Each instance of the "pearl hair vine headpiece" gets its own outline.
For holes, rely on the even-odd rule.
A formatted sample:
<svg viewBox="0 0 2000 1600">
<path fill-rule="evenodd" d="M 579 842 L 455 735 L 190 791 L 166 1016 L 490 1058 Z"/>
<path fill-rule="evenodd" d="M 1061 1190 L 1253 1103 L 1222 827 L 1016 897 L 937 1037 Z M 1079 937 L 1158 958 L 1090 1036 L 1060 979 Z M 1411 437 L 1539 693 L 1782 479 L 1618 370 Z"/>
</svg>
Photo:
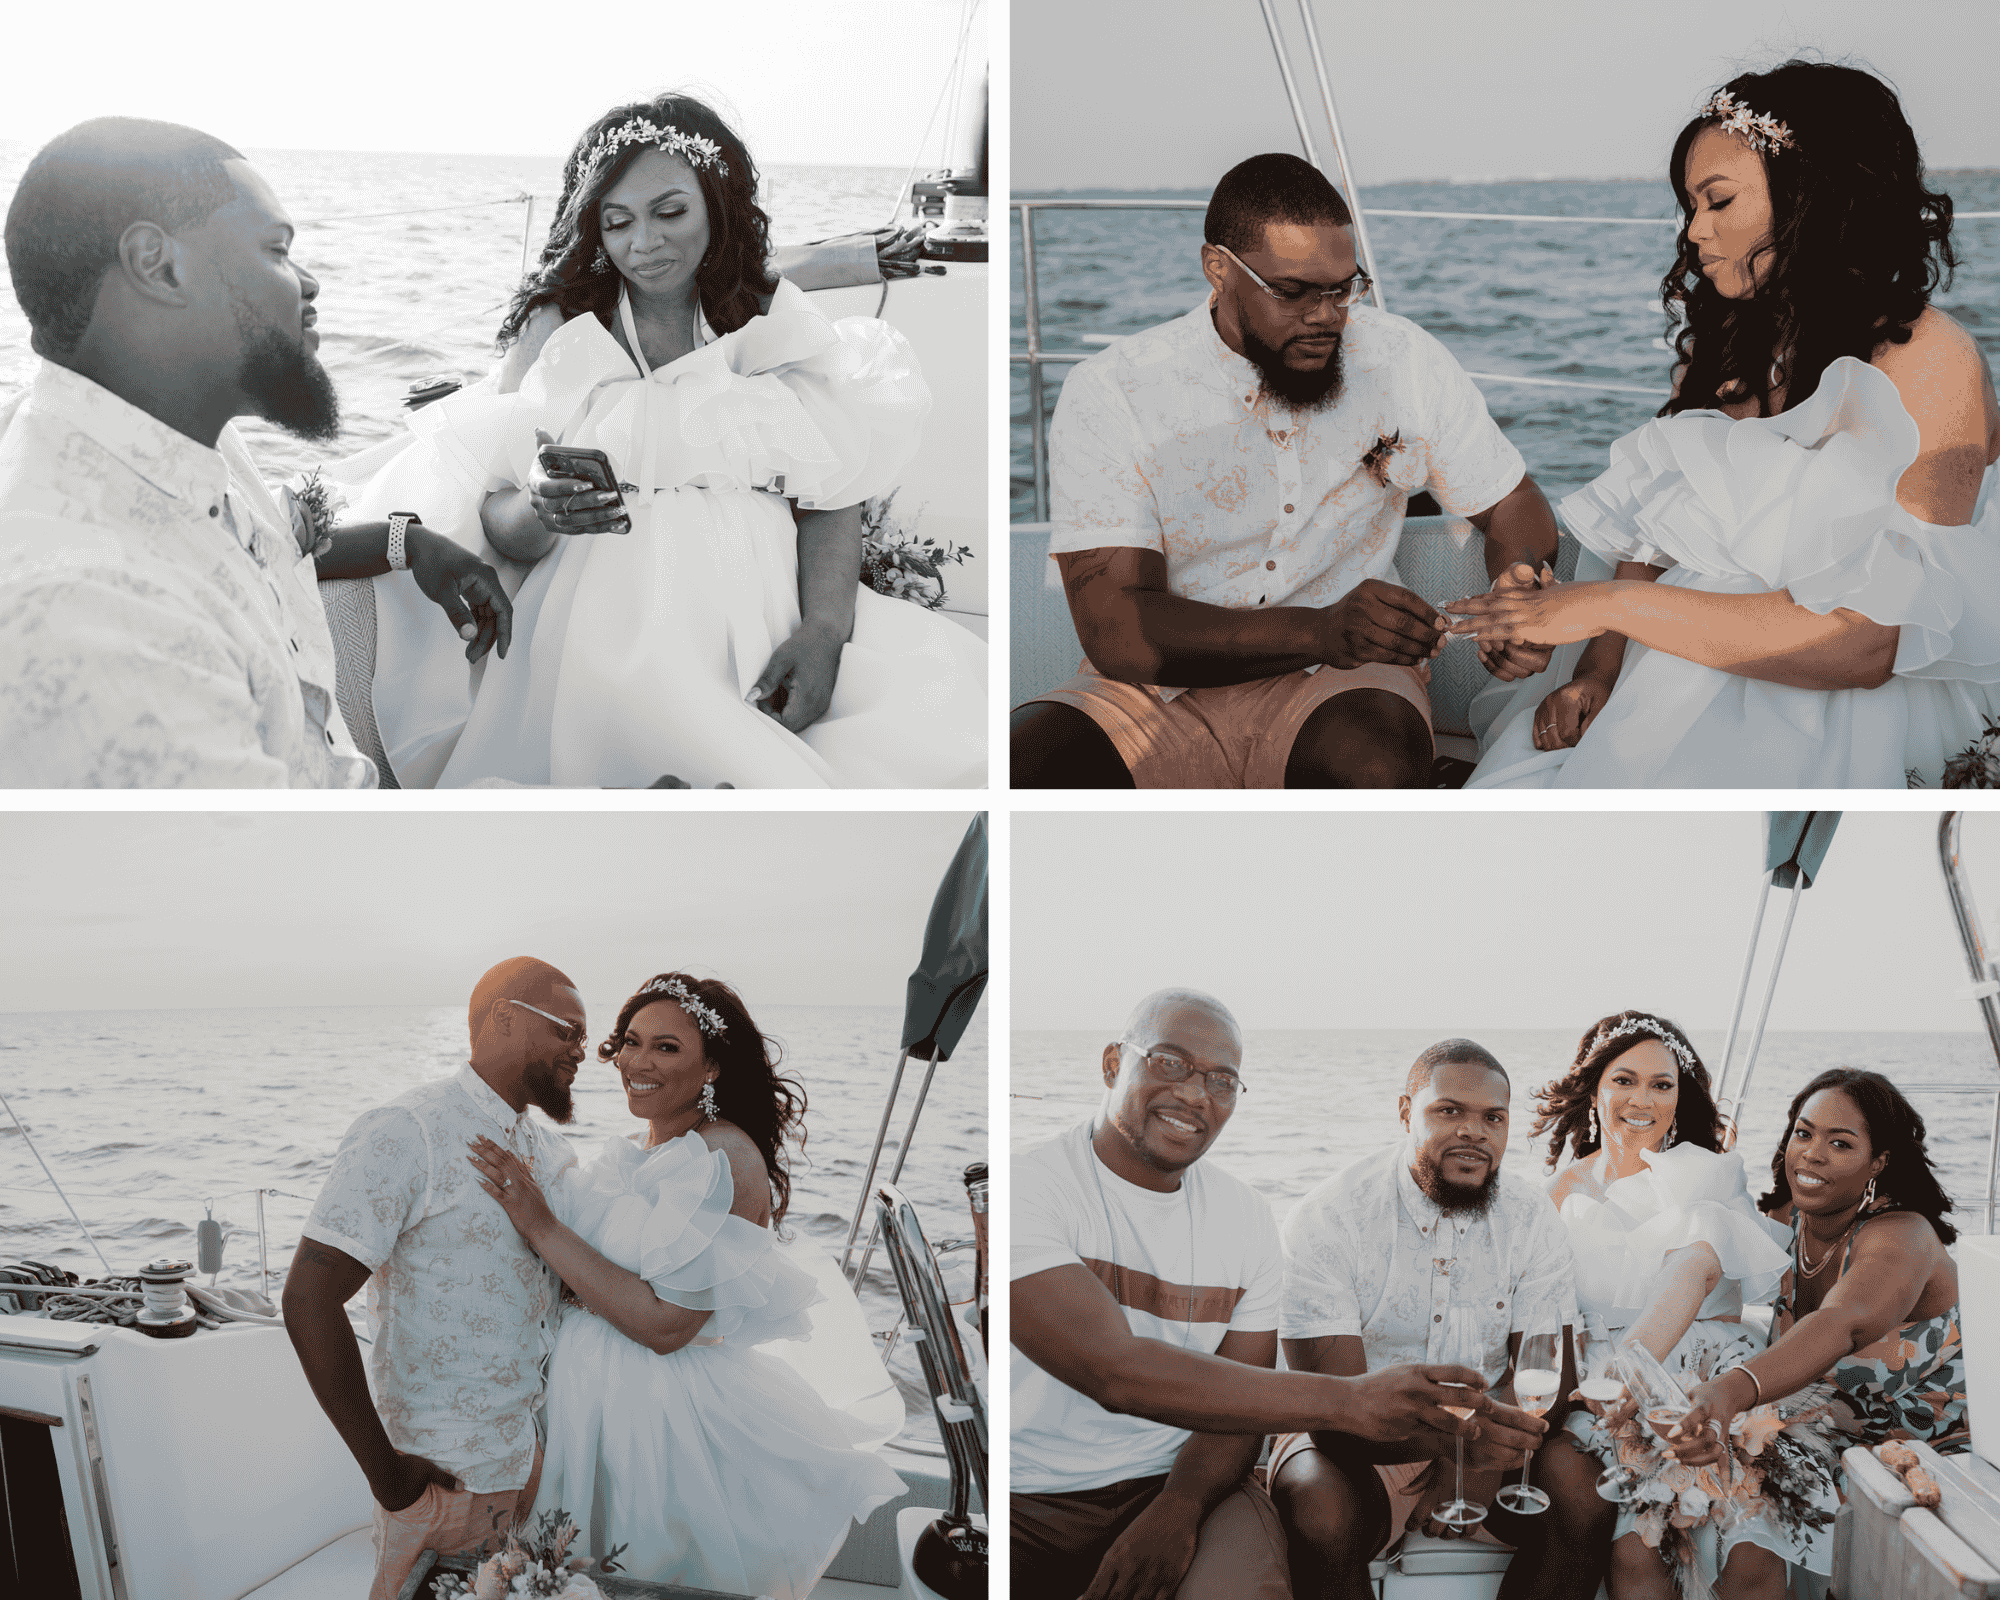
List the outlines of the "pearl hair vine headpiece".
<svg viewBox="0 0 2000 1600">
<path fill-rule="evenodd" d="M 1717 91 L 1701 110 L 1702 118 L 1716 118 L 1722 130 L 1742 136 L 1753 148 L 1765 154 L 1775 154 L 1778 150 L 1796 148 L 1790 128 L 1768 114 L 1757 114 L 1745 103 L 1738 100 L 1726 88 Z"/>
<path fill-rule="evenodd" d="M 1612 1029 L 1600 1033 L 1594 1038 L 1587 1054 L 1594 1054 L 1602 1047 L 1621 1038 L 1642 1033 L 1655 1038 L 1667 1046 L 1676 1058 L 1683 1074 L 1692 1074 L 1699 1065 L 1690 1048 L 1654 1019 L 1639 1017 L 1628 1019 Z"/>
<path fill-rule="evenodd" d="M 604 133 L 590 150 L 587 166 L 594 167 L 627 145 L 636 144 L 654 145 L 679 157 L 696 170 L 714 169 L 726 178 L 729 169 L 721 156 L 721 147 L 714 141 L 698 135 L 691 135 L 670 125 L 663 127 L 643 118 L 636 118 Z"/>
<path fill-rule="evenodd" d="M 653 980 L 639 992 L 640 996 L 662 993 L 681 1006 L 705 1037 L 721 1037 L 725 1032 L 725 1022 L 720 1013 L 700 999 L 678 978 L 662 977 Z"/>
</svg>

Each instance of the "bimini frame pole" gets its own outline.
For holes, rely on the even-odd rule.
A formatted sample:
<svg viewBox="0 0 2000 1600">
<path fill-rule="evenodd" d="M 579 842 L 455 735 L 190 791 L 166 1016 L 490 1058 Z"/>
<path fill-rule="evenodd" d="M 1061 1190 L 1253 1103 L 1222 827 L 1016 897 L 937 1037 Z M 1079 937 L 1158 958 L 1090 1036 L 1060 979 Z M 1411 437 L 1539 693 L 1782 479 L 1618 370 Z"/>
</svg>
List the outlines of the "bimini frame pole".
<svg viewBox="0 0 2000 1600">
<path fill-rule="evenodd" d="M 877 1235 L 873 1227 L 859 1268 L 849 1274 L 848 1267 L 854 1252 L 862 1220 L 867 1210 L 889 1125 L 898 1098 L 909 1051 L 901 1052 L 889 1090 L 841 1261 L 841 1269 L 851 1283 L 858 1283 L 873 1252 Z M 893 1184 L 899 1179 L 940 1055 L 934 1046 L 888 1182 Z"/>
<path fill-rule="evenodd" d="M 1312 10 L 1311 0 L 1299 0 L 1299 7 L 1324 112 L 1328 122 L 1341 181 L 1340 186 L 1352 215 L 1361 266 L 1372 282 L 1371 296 L 1377 308 L 1386 310 L 1385 290 L 1376 263 L 1348 158 L 1346 147 Z"/>
<path fill-rule="evenodd" d="M 1761 928 L 1777 869 L 1766 872 L 1761 883 L 1756 910 L 1717 1081 L 1716 1107 L 1727 1126 L 1726 1143 L 1733 1147 L 1740 1108 L 1747 1096 L 1798 904 L 1807 880 L 1804 872 L 1795 869 L 1795 879 L 1762 1000 L 1743 1063 L 1740 1080 L 1733 1094 L 1728 1091 L 1731 1061 L 1758 947 Z"/>
<path fill-rule="evenodd" d="M 1968 876 L 1961 854 L 1962 812 L 1945 812 L 1940 819 L 1938 837 L 1940 864 L 1972 980 L 1972 996 L 1979 1005 L 1996 1062 L 2000 1066 L 2000 976 L 1988 955 Z M 1996 1207 L 2000 1207 L 2000 1092 L 1996 1092 L 1994 1118 L 1989 1138 L 1988 1178 L 1984 1208 L 1986 1232 L 1993 1233 Z"/>
</svg>

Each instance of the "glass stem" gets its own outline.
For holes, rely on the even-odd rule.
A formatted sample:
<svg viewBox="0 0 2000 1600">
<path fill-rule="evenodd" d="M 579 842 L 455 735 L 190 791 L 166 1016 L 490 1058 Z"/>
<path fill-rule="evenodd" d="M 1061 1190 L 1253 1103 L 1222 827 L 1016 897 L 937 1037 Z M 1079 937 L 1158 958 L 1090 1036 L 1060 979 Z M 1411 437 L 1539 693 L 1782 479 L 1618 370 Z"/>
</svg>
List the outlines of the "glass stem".
<svg viewBox="0 0 2000 1600">
<path fill-rule="evenodd" d="M 1463 1470 L 1463 1434 L 1455 1434 L 1456 1466 L 1456 1485 L 1455 1498 L 1459 1503 L 1464 1503 Z"/>
</svg>

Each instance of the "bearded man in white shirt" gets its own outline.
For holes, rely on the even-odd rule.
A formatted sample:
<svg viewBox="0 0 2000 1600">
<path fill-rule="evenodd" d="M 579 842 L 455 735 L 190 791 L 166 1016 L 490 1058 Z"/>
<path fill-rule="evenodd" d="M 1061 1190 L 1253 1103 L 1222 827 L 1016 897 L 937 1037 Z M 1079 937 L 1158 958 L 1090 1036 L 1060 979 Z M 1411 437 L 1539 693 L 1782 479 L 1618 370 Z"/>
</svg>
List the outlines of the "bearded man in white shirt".
<svg viewBox="0 0 2000 1600">
<path fill-rule="evenodd" d="M 1283 1600 L 1289 1593 L 1285 1540 L 1265 1489 L 1251 1473 L 1270 1429 L 1328 1427 L 1389 1441 L 1456 1428 L 1473 1435 L 1490 1423 L 1485 1395 L 1439 1386 L 1480 1380 L 1464 1368 L 1414 1364 L 1355 1378 L 1275 1371 L 1280 1258 L 1270 1208 L 1254 1188 L 1203 1158 L 1244 1093 L 1241 1030 L 1222 1003 L 1190 989 L 1166 989 L 1142 999 L 1098 1065 L 1106 1093 L 1100 1116 L 1015 1159 L 1013 1170 L 1010 1550 L 1015 1593 L 1041 1600 L 1151 1600 Z M 1472 1406 L 1479 1421 L 1461 1423 L 1439 1408 L 1443 1399 Z"/>
<path fill-rule="evenodd" d="M 1119 342 L 1075 367 L 1064 384 L 1049 436 L 1054 558 L 1087 659 L 1079 675 L 1013 713 L 1012 785 L 1023 787 L 1430 787 L 1433 761 L 1427 666 L 1444 642 L 1444 619 L 1400 582 L 1393 560 L 1409 495 L 1422 488 L 1482 532 L 1491 580 L 1531 588 L 1557 548 L 1553 513 L 1471 381 L 1438 341 L 1408 320 L 1365 305 L 1348 205 L 1319 171 L 1295 156 L 1257 155 L 1223 175 L 1207 207 L 1201 263 L 1211 294 L 1185 317 Z M 1508 681 L 1542 669 L 1547 650 L 1481 650 L 1489 670 Z"/>
<path fill-rule="evenodd" d="M 1297 1203 L 1282 1228 L 1286 1278 L 1280 1327 L 1287 1363 L 1297 1371 L 1352 1376 L 1439 1352 L 1448 1312 L 1461 1311 L 1474 1328 L 1494 1410 L 1465 1451 L 1465 1499 L 1484 1506 L 1524 1465 L 1519 1428 L 1545 1426 L 1514 1407 L 1514 1368 L 1524 1334 L 1562 1331 L 1562 1365 L 1546 1427 L 1558 1429 L 1576 1381 L 1568 1334 L 1575 1319 L 1573 1259 L 1567 1232 L 1541 1186 L 1500 1172 L 1508 1141 L 1510 1082 L 1499 1060 L 1472 1040 L 1452 1039 L 1430 1047 L 1411 1066 L 1399 1104 L 1406 1140 L 1323 1181 Z M 1456 1495 L 1454 1437 L 1424 1429 L 1391 1446 L 1336 1429 L 1296 1433 L 1272 1441 L 1271 1491 L 1289 1532 L 1294 1592 L 1334 1600 L 1371 1596 L 1367 1565 L 1410 1530 L 1455 1537 L 1433 1514 Z M 1568 1450 L 1536 1453 L 1536 1482 L 1552 1502 L 1540 1515 L 1515 1515 L 1493 1504 L 1474 1535 L 1517 1547 L 1500 1592 L 1507 1600 L 1591 1600 L 1603 1575 L 1617 1509 L 1595 1495 L 1595 1464 Z"/>
<path fill-rule="evenodd" d="M 526 1162 L 545 1193 L 576 1160 L 567 1139 L 528 1116 L 535 1105 L 558 1124 L 572 1120 L 571 1088 L 585 1050 L 585 1011 L 576 987 L 558 969 L 531 957 L 493 967 L 476 985 L 467 1011 L 472 1053 L 465 1068 L 362 1115 L 347 1132 L 303 1234 L 282 1294 L 286 1326 L 315 1395 L 366 1476 L 374 1500 L 376 1572 L 370 1600 L 394 1600 L 424 1549 L 448 1553 L 474 1548 L 532 1508 L 541 1466 L 536 1424 L 558 1308 L 559 1283 L 481 1186 L 468 1154 L 475 1137 L 492 1138 Z M 375 1402 L 344 1305 L 366 1284 L 369 1290 Z"/>
<path fill-rule="evenodd" d="M 334 652 L 316 581 L 407 570 L 468 642 L 468 660 L 507 644 L 512 607 L 493 568 L 414 518 L 323 530 L 282 507 L 263 481 L 231 419 L 257 415 L 305 439 L 332 440 L 339 430 L 334 387 L 315 354 L 318 283 L 289 253 L 295 229 L 269 185 L 236 150 L 209 135 L 172 124 L 108 117 L 71 128 L 30 160 L 8 211 L 5 239 L 12 282 L 43 361 L 27 393 L 0 411 L 0 786 L 374 787 L 374 766 L 354 748 L 334 698 Z"/>
</svg>

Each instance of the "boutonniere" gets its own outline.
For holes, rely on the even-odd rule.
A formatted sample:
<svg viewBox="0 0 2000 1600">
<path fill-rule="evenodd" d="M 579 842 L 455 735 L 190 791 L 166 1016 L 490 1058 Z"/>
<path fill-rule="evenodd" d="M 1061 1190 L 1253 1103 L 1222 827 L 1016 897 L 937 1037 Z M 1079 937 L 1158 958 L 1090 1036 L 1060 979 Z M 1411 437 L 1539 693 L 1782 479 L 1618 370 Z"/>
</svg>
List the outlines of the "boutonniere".
<svg viewBox="0 0 2000 1600">
<path fill-rule="evenodd" d="M 1389 474 L 1391 457 L 1405 449 L 1398 430 L 1394 433 L 1378 436 L 1376 443 L 1362 456 L 1362 466 L 1377 484 L 1385 488 L 1391 487 Z"/>
</svg>

